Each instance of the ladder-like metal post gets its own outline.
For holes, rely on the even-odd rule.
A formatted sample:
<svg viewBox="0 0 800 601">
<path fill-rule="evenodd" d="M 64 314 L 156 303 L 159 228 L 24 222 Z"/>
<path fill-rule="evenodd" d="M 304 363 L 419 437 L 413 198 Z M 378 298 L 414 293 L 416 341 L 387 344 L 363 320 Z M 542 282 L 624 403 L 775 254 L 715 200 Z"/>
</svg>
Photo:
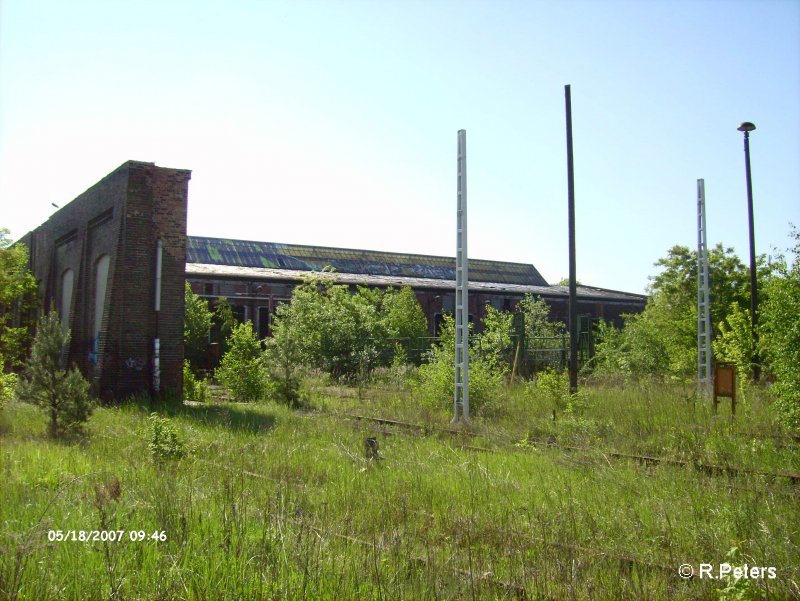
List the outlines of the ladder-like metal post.
<svg viewBox="0 0 800 601">
<path fill-rule="evenodd" d="M 710 398 L 712 387 L 711 364 L 712 359 L 709 287 L 709 263 L 708 259 L 704 180 L 697 179 L 697 210 L 698 244 L 697 250 L 698 262 L 697 280 L 698 296 L 697 314 L 698 318 L 698 396 Z"/>
<path fill-rule="evenodd" d="M 454 415 L 452 423 L 456 423 L 460 419 L 466 422 L 469 418 L 469 330 L 467 229 L 467 191 L 466 168 L 466 130 L 458 130 L 457 170 L 457 241 L 456 264 L 455 319 L 455 372 Z"/>
</svg>

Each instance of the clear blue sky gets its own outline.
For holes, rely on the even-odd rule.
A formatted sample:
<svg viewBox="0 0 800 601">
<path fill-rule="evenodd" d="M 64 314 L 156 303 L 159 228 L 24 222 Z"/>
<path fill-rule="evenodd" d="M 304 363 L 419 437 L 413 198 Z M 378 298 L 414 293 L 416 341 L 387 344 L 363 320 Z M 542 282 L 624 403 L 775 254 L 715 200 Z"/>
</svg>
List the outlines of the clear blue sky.
<svg viewBox="0 0 800 601">
<path fill-rule="evenodd" d="M 800 225 L 800 4 L 797 0 L 725 1 L 392 1 L 144 0 L 134 3 L 111 0 L 3 0 L 0 10 L 0 223 L 17 238 L 49 217 L 52 202 L 63 205 L 129 158 L 193 171 L 189 195 L 189 234 L 444 255 L 455 255 L 456 130 L 467 129 L 470 257 L 534 263 L 550 282 L 567 275 L 567 195 L 564 84 L 572 84 L 576 180 L 578 276 L 583 283 L 636 292 L 645 290 L 655 262 L 674 244 L 696 245 L 696 179 L 706 179 L 709 242 L 733 246 L 746 262 L 748 237 L 741 121 L 750 120 L 759 127 L 751 136 L 757 252 L 771 254 L 789 246 L 790 222 Z"/>
</svg>

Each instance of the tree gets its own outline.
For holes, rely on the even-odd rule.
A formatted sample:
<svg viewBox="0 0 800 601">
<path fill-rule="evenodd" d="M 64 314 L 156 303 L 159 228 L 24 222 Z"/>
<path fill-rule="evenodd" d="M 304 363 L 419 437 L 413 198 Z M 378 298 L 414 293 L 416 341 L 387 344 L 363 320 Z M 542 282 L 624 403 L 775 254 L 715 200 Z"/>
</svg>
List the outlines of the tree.
<svg viewBox="0 0 800 601">
<path fill-rule="evenodd" d="M 278 306 L 272 324 L 272 336 L 266 340 L 265 363 L 272 395 L 275 399 L 292 407 L 296 406 L 299 398 L 300 380 L 300 372 L 304 359 L 302 344 L 297 335 L 299 329 L 296 323 L 297 313 L 292 310 L 290 304 L 285 303 Z"/>
<path fill-rule="evenodd" d="M 24 244 L 12 245 L 8 230 L 0 227 L 0 372 L 6 364 L 13 368 L 19 367 L 28 353 L 32 340 L 32 323 L 26 319 L 38 305 L 38 286 L 35 279 L 28 269 L 28 251 Z M 14 315 L 19 316 L 20 326 L 12 327 L 12 321 Z"/>
<path fill-rule="evenodd" d="M 425 402 L 436 407 L 443 408 L 453 402 L 455 387 L 454 373 L 455 351 L 455 321 L 452 315 L 444 314 L 441 324 L 439 342 L 431 348 L 428 354 L 428 361 L 419 367 L 419 380 L 415 384 L 415 389 Z M 497 397 L 508 367 L 494 366 L 484 358 L 475 346 L 475 339 L 471 337 L 469 356 L 470 407 L 476 412 Z"/>
<path fill-rule="evenodd" d="M 297 352 L 305 365 L 319 368 L 340 379 L 352 379 L 377 365 L 380 356 L 379 347 L 386 338 L 386 331 L 378 310 L 375 291 L 360 290 L 353 295 L 347 286 L 337 285 L 327 276 L 314 275 L 295 288 L 289 306 L 275 321 L 287 321 L 286 327 L 299 342 Z"/>
<path fill-rule="evenodd" d="M 486 312 L 483 322 L 484 329 L 477 341 L 477 345 L 480 350 L 481 354 L 492 370 L 505 373 L 512 361 L 514 349 L 512 340 L 513 322 L 513 314 L 496 310 L 492 307 L 487 305 Z"/>
<path fill-rule="evenodd" d="M 737 372 L 740 382 L 747 382 L 751 379 L 754 350 L 750 314 L 748 310 L 742 308 L 739 304 L 735 302 L 731 304 L 730 311 L 723 322 L 719 325 L 716 338 L 712 343 L 714 357 L 719 361 L 728 361 L 736 364 Z"/>
<path fill-rule="evenodd" d="M 54 310 L 39 320 L 30 358 L 25 365 L 25 370 L 17 385 L 17 398 L 38 405 L 50 416 L 49 434 L 54 437 L 66 434 L 81 434 L 87 421 L 93 411 L 93 403 L 89 395 L 89 384 L 75 367 L 69 370 L 63 367 L 63 357 L 70 340 L 70 332 L 62 329 L 61 320 Z"/>
<path fill-rule="evenodd" d="M 221 351 L 223 355 L 228 351 L 228 341 L 237 322 L 232 309 L 226 297 L 221 297 L 218 301 L 218 303 L 213 312 L 212 319 L 212 325 L 218 333 Z"/>
<path fill-rule="evenodd" d="M 597 348 L 596 364 L 606 370 L 615 364 L 627 375 L 642 375 L 652 373 L 683 379 L 694 376 L 697 363 L 697 253 L 684 246 L 673 246 L 665 257 L 654 263 L 663 270 L 652 278 L 649 290 L 651 295 L 643 314 L 626 317 L 624 331 L 621 336 L 613 336 L 608 329 Z M 732 249 L 718 244 L 709 251 L 710 309 L 712 324 L 712 338 L 716 341 L 721 331 L 725 333 L 726 345 L 731 339 L 728 317 L 749 309 L 749 270 L 735 255 Z M 770 268 L 761 256 L 759 260 L 760 279 L 762 283 L 769 279 Z M 751 357 L 740 359 L 745 362 L 752 361 Z M 723 348 L 720 342 L 716 342 L 717 348 Z"/>
<path fill-rule="evenodd" d="M 662 335 L 662 327 L 650 316 L 644 314 L 624 316 L 624 326 L 620 330 L 602 320 L 599 324 L 598 339 L 595 356 L 593 360 L 593 372 L 599 375 L 620 375 L 624 377 L 637 379 L 649 375 L 665 376 L 670 373 L 670 356 L 667 344 Z"/>
<path fill-rule="evenodd" d="M 765 297 L 761 303 L 759 317 L 761 326 L 760 333 L 761 352 L 777 381 L 771 389 L 776 398 L 779 414 L 786 425 L 796 429 L 800 429 L 800 317 L 800 246 L 800 231 L 794 227 L 791 235 L 795 241 L 795 245 L 791 252 L 794 256 L 791 265 L 784 256 L 779 256 L 775 264 L 775 275 L 765 283 Z"/>
<path fill-rule="evenodd" d="M 253 330 L 251 322 L 248 321 L 234 326 L 230 336 L 227 341 L 228 350 L 223 356 L 216 374 L 223 386 L 230 390 L 236 400 L 241 401 L 252 401 L 259 400 L 265 393 L 266 376 L 260 341 Z"/>
<path fill-rule="evenodd" d="M 517 305 L 517 310 L 521 312 L 524 316 L 524 321 L 526 344 L 529 348 L 538 348 L 538 339 L 559 337 L 565 332 L 565 327 L 563 323 L 559 321 L 550 320 L 550 306 L 543 300 L 537 296 L 527 293 Z"/>
<path fill-rule="evenodd" d="M 186 359 L 190 362 L 191 367 L 195 369 L 202 363 L 206 355 L 206 350 L 212 323 L 213 314 L 209 307 L 208 302 L 192 292 L 190 284 L 186 281 L 185 290 L 184 350 Z"/>
<path fill-rule="evenodd" d="M 389 289 L 382 298 L 381 310 L 384 327 L 388 336 L 399 340 L 394 351 L 396 363 L 420 363 L 424 340 L 428 335 L 428 324 L 424 311 L 412 289 L 406 286 L 397 291 Z"/>
</svg>

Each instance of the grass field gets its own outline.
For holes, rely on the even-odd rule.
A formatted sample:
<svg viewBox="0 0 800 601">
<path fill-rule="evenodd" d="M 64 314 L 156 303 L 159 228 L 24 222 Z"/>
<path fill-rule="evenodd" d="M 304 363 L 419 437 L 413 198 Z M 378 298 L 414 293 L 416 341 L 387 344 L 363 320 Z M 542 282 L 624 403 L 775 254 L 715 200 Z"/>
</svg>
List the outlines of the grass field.
<svg viewBox="0 0 800 601">
<path fill-rule="evenodd" d="M 418 403 L 410 389 L 387 382 L 359 389 L 332 386 L 321 380 L 308 384 L 308 407 L 297 412 L 272 403 L 150 406 L 142 400 L 95 411 L 85 442 L 55 442 L 45 437 L 46 420 L 36 407 L 11 402 L 0 415 L 0 598 L 7 599 L 694 599 L 800 599 L 800 485 L 785 475 L 800 473 L 799 443 L 778 427 L 763 391 L 751 391 L 733 421 L 723 406 L 717 416 L 692 398 L 693 389 L 663 384 L 589 387 L 579 407 L 553 415 L 553 402 L 529 386 L 513 386 L 460 433 L 447 432 L 450 413 Z M 681 579 L 679 565 L 724 564 L 775 568 L 775 579 Z M 156 461 L 149 447 L 153 410 L 169 420 L 185 447 L 185 457 Z M 123 531 L 122 541 L 53 541 L 57 531 Z M 353 414 L 399 420 L 427 426 L 419 429 L 352 419 Z M 368 436 L 379 440 L 381 461 L 366 459 L 363 444 Z M 623 453 L 687 461 L 683 466 L 621 457 Z"/>
</svg>

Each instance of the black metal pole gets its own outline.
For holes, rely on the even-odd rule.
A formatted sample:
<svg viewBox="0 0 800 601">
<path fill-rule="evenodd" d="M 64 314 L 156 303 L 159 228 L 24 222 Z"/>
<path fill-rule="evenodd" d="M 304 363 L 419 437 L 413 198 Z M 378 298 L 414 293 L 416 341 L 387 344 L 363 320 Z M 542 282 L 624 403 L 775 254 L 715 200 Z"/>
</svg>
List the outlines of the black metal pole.
<svg viewBox="0 0 800 601">
<path fill-rule="evenodd" d="M 760 378 L 760 361 L 758 351 L 758 339 L 757 326 L 758 322 L 757 305 L 757 280 L 754 232 L 754 218 L 752 188 L 749 139 L 749 131 L 744 129 L 744 146 L 746 169 L 746 177 L 748 208 L 750 268 L 750 298 L 751 335 L 753 346 L 753 358 L 752 373 L 754 382 L 758 382 Z"/>
<path fill-rule="evenodd" d="M 570 393 L 576 393 L 578 389 L 578 334 L 577 301 L 575 230 L 574 180 L 573 146 L 572 131 L 571 94 L 570 85 L 565 85 L 567 145 L 568 194 L 569 270 L 569 316 L 568 321 L 570 345 L 569 366 L 569 383 Z"/>
</svg>

